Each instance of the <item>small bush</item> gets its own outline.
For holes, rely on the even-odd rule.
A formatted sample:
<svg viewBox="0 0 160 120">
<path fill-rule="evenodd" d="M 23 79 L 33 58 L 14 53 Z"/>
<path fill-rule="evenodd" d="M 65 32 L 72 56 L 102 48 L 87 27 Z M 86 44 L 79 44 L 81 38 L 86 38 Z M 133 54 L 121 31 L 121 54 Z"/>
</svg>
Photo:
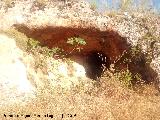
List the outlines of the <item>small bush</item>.
<svg viewBox="0 0 160 120">
<path fill-rule="evenodd" d="M 40 44 L 40 42 L 31 38 L 29 38 L 27 44 L 27 48 L 28 46 L 27 50 L 31 50 L 37 48 Z"/>
<path fill-rule="evenodd" d="M 68 38 L 67 43 L 73 46 L 74 47 L 70 53 L 70 55 L 73 51 L 78 50 L 80 53 L 81 49 L 84 49 L 80 46 L 86 45 L 86 41 L 82 38 L 78 37 L 70 37 L 72 38 Z"/>
<path fill-rule="evenodd" d="M 128 70 L 123 70 L 117 73 L 116 72 L 116 77 L 122 84 L 123 85 L 128 88 L 132 88 L 132 81 L 131 83 L 132 79 L 132 73 L 127 69 Z"/>
<path fill-rule="evenodd" d="M 85 40 L 79 37 L 71 37 L 73 38 L 68 38 L 68 39 L 67 43 L 73 45 L 77 45 L 75 46 L 80 45 L 86 45 L 86 44 Z"/>
</svg>

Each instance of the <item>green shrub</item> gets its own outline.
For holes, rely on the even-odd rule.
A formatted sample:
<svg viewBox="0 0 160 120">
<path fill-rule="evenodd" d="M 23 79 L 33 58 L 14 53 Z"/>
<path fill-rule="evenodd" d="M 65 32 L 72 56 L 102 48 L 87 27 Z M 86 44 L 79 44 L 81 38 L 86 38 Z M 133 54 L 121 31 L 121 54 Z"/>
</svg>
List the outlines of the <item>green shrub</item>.
<svg viewBox="0 0 160 120">
<path fill-rule="evenodd" d="M 73 38 L 68 38 L 68 39 L 67 43 L 73 45 L 77 46 L 78 45 L 86 45 L 86 44 L 85 40 L 79 37 L 71 37 Z"/>
<path fill-rule="evenodd" d="M 82 38 L 78 37 L 70 37 L 72 38 L 68 38 L 67 43 L 73 46 L 75 48 L 73 48 L 71 52 L 70 50 L 70 55 L 73 51 L 78 50 L 80 53 L 81 49 L 84 49 L 80 46 L 86 45 L 86 41 Z"/>
<path fill-rule="evenodd" d="M 123 85 L 126 87 L 131 88 L 132 88 L 132 81 L 131 83 L 132 79 L 132 73 L 127 69 L 128 70 L 123 70 L 117 73 L 116 72 L 116 77 L 122 84 Z"/>
<path fill-rule="evenodd" d="M 37 48 L 40 44 L 40 42 L 31 38 L 29 38 L 27 43 L 27 47 L 29 47 L 26 49 L 31 50 Z"/>
</svg>

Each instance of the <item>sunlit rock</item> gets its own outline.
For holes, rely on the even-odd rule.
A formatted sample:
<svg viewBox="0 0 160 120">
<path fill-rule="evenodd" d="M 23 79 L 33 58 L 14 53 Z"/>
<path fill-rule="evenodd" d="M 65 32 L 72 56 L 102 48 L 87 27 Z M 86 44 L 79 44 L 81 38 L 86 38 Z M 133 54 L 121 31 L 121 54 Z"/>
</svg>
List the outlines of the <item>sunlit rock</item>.
<svg viewBox="0 0 160 120">
<path fill-rule="evenodd" d="M 8 104 L 9 103 L 13 103 L 19 101 L 24 101 L 28 99 L 26 98 L 33 97 L 34 95 L 34 88 L 29 81 L 27 77 L 26 69 L 24 64 L 20 59 L 22 56 L 22 51 L 16 47 L 16 44 L 14 40 L 4 35 L 0 35 L 0 97 L 1 95 L 0 101 L 0 105 Z"/>
<path fill-rule="evenodd" d="M 85 77 L 86 75 L 85 76 L 86 73 L 85 68 L 81 65 L 75 62 L 73 64 L 74 76 L 79 77 Z"/>
</svg>

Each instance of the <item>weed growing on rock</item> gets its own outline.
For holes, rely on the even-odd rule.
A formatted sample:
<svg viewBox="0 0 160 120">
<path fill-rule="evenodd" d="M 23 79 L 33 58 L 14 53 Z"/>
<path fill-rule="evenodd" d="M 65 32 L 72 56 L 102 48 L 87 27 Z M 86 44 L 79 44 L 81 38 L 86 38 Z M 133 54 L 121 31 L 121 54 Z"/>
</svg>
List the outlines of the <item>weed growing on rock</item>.
<svg viewBox="0 0 160 120">
<path fill-rule="evenodd" d="M 31 38 L 29 38 L 27 44 L 27 51 L 30 50 L 37 48 L 40 44 L 40 42 Z"/>
<path fill-rule="evenodd" d="M 80 45 L 86 45 L 86 43 L 84 39 L 79 37 L 71 37 L 70 39 L 69 37 L 67 43 L 73 45 L 77 46 Z"/>
<path fill-rule="evenodd" d="M 73 51 L 78 50 L 79 53 L 83 48 L 80 46 L 86 45 L 86 41 L 82 38 L 78 37 L 70 37 L 72 38 L 68 38 L 67 43 L 73 46 L 74 48 L 73 47 L 72 52 L 71 50 L 69 54 L 71 54 Z"/>
</svg>

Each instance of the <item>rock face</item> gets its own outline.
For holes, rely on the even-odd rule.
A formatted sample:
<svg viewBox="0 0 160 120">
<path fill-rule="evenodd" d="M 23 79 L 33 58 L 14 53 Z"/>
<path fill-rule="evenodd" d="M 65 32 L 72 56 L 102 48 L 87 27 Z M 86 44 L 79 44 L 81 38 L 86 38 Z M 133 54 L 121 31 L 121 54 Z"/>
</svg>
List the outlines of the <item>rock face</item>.
<svg viewBox="0 0 160 120">
<path fill-rule="evenodd" d="M 6 104 L 13 103 L 19 101 L 25 101 L 30 97 L 34 97 L 34 88 L 29 81 L 27 77 L 27 73 L 26 68 L 24 64 L 20 59 L 23 55 L 21 50 L 17 48 L 16 44 L 14 40 L 2 34 L 0 34 L 0 92 L 1 99 L 0 97 L 0 106 L 5 104 L 5 101 L 11 101 Z"/>
</svg>

